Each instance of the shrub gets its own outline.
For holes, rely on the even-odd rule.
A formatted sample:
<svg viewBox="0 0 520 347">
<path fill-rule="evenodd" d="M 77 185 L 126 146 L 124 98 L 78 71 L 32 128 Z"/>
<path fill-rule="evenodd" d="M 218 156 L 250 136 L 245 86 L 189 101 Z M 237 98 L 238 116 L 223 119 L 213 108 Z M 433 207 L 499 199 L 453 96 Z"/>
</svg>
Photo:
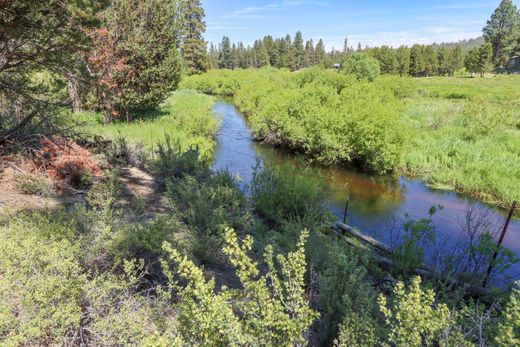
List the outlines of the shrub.
<svg viewBox="0 0 520 347">
<path fill-rule="evenodd" d="M 504 347 L 509 346 L 515 346 L 520 345 L 520 291 L 518 282 L 511 292 L 509 300 L 505 307 L 502 319 L 499 324 L 495 340 L 498 346 Z"/>
<path fill-rule="evenodd" d="M 265 219 L 266 221 L 275 225 L 280 225 L 285 221 L 300 218 L 304 218 L 308 220 L 320 220 L 323 212 L 324 184 L 322 180 L 316 176 L 316 172 L 309 168 L 298 169 L 301 171 L 295 176 L 294 173 L 295 167 L 289 164 L 285 166 L 260 168 L 260 164 L 255 168 L 251 185 L 251 195 L 255 211 Z"/>
<path fill-rule="evenodd" d="M 214 292 L 215 280 L 206 281 L 201 270 L 167 244 L 163 247 L 170 254 L 169 259 L 176 267 L 177 271 L 171 271 L 166 261 L 164 267 L 172 288 L 179 298 L 179 329 L 187 344 L 208 346 L 264 344 L 270 345 L 305 344 L 305 334 L 317 315 L 308 305 L 304 295 L 304 276 L 306 266 L 304 252 L 304 244 L 308 234 L 303 232 L 296 252 L 277 256 L 280 271 L 275 267 L 272 248 L 267 247 L 265 257 L 267 272 L 265 276 L 261 276 L 257 264 L 246 254 L 251 251 L 253 242 L 252 237 L 246 237 L 240 246 L 234 232 L 228 228 L 226 232 L 226 244 L 224 251 L 235 268 L 244 289 L 237 291 L 224 288 L 219 292 Z M 174 278 L 175 272 L 187 283 L 182 287 Z"/>
<path fill-rule="evenodd" d="M 196 177 L 185 175 L 181 177 L 170 179 L 167 184 L 166 196 L 179 219 L 193 232 L 193 252 L 196 258 L 205 263 L 217 263 L 222 257 L 221 249 L 224 241 L 223 234 L 227 226 L 243 232 L 251 222 L 251 217 L 246 208 L 246 201 L 244 196 L 229 173 L 224 171 L 198 180 Z"/>
<path fill-rule="evenodd" d="M 339 336 L 334 342 L 334 347 L 367 347 L 378 346 L 377 329 L 374 321 L 372 317 L 352 313 L 344 319 L 339 328 Z"/>
<path fill-rule="evenodd" d="M 366 346 L 370 345 L 369 341 L 372 341 L 378 337 L 375 328 L 376 321 L 374 312 L 375 306 L 375 293 L 366 281 L 368 274 L 368 260 L 367 256 L 355 251 L 350 245 L 339 240 L 329 245 L 322 239 L 321 251 L 327 254 L 327 264 L 321 266 L 320 285 L 320 290 L 318 301 L 322 310 L 322 322 L 326 339 L 330 340 L 337 335 L 338 325 L 342 324 L 339 329 L 341 343 L 351 346 L 361 346 L 366 337 Z M 368 330 L 362 329 L 364 324 Z"/>
<path fill-rule="evenodd" d="M 152 170 L 156 175 L 165 179 L 172 177 L 179 177 L 183 175 L 201 176 L 207 173 L 206 166 L 199 161 L 199 152 L 198 148 L 191 148 L 187 150 L 183 149 L 179 141 L 174 142 L 170 136 L 166 135 L 164 142 L 160 142 L 154 159 L 151 164 Z"/>
<path fill-rule="evenodd" d="M 0 339 L 4 345 L 53 344 L 61 344 L 66 336 L 79 327 L 82 313 L 80 304 L 82 288 L 86 283 L 87 279 L 75 258 L 79 250 L 79 244 L 73 244 L 66 240 L 53 240 L 38 237 L 39 231 L 38 226 L 25 223 L 19 223 L 13 219 L 8 227 L 0 227 L 0 292 Z"/>
<path fill-rule="evenodd" d="M 441 339 L 443 331 L 448 328 L 451 322 L 451 316 L 449 308 L 444 304 L 435 305 L 435 293 L 431 290 L 423 291 L 420 286 L 421 282 L 420 277 L 415 277 L 407 289 L 402 282 L 398 282 L 393 291 L 391 308 L 387 308 L 387 300 L 385 296 L 381 294 L 378 300 L 381 311 L 385 317 L 389 330 L 388 341 L 398 346 L 419 346 L 424 344 L 429 345 Z"/>
<path fill-rule="evenodd" d="M 374 82 L 358 81 L 352 77 L 315 67 L 304 70 L 296 74 L 273 69 L 263 69 L 252 71 L 216 71 L 206 74 L 188 78 L 184 83 L 190 87 L 203 89 L 198 85 L 204 81 L 211 83 L 215 79 L 238 79 L 239 83 L 233 93 L 235 105 L 247 116 L 255 138 L 276 145 L 281 145 L 302 153 L 324 164 L 353 164 L 369 171 L 384 173 L 393 171 L 399 163 L 403 149 L 406 125 L 400 123 L 399 114 L 402 108 L 401 99 L 411 94 L 411 84 L 388 78 L 378 79 Z M 221 89 L 211 87 L 214 93 L 221 93 Z"/>
<path fill-rule="evenodd" d="M 343 64 L 343 71 L 348 74 L 352 75 L 359 80 L 363 80 L 374 81 L 376 77 L 380 75 L 381 71 L 380 65 L 377 59 L 371 57 L 365 53 L 361 52 L 356 52 L 349 55 L 346 59 Z"/>
<path fill-rule="evenodd" d="M 33 195 L 37 195 L 45 197 L 49 197 L 54 195 L 54 186 L 48 182 L 44 179 L 35 175 L 27 174 L 21 174 L 15 177 L 17 191 L 18 190 L 23 193 Z"/>
</svg>

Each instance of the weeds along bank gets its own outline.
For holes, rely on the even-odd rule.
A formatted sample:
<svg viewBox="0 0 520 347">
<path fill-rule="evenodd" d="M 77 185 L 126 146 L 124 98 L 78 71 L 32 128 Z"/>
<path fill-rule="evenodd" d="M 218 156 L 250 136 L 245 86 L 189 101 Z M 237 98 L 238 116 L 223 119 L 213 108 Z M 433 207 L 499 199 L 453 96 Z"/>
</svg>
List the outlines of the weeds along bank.
<svg viewBox="0 0 520 347">
<path fill-rule="evenodd" d="M 124 138 L 128 143 L 135 145 L 143 145 L 146 150 L 153 152 L 157 149 L 159 143 L 164 141 L 166 135 L 170 137 L 171 141 L 178 142 L 183 149 L 191 147 L 198 147 L 201 157 L 208 162 L 212 157 L 214 142 L 212 138 L 218 129 L 218 121 L 212 112 L 213 101 L 212 97 L 191 91 L 177 91 L 170 96 L 155 110 L 138 113 L 132 123 L 122 120 L 109 124 L 103 124 L 103 115 L 99 113 L 87 112 L 74 114 L 81 125 L 81 130 L 88 134 L 100 136 L 112 140 Z"/>
<path fill-rule="evenodd" d="M 520 92 L 516 86 L 520 81 L 517 77 L 475 78 L 433 78 L 413 79 L 380 75 L 374 82 L 359 81 L 341 73 L 315 68 L 306 69 L 295 73 L 268 68 L 259 70 L 213 71 L 184 79 L 182 86 L 210 94 L 233 95 L 235 104 L 247 117 L 254 134 L 258 139 L 290 148 L 322 163 L 354 165 L 376 173 L 401 173 L 422 178 L 438 187 L 453 189 L 493 202 L 505 205 L 520 198 L 520 162 L 514 158 L 520 157 Z"/>
<path fill-rule="evenodd" d="M 517 344 L 519 291 L 476 302 L 467 300 L 463 286 L 455 289 L 401 273 L 395 286 L 384 278 L 393 271 L 376 266 L 366 250 L 330 234 L 330 219 L 323 210 L 321 185 L 312 169 L 304 171 L 298 180 L 287 179 L 289 167 L 256 171 L 251 197 L 245 197 L 227 172 L 211 173 L 192 151 L 186 152 L 166 141 L 154 157 L 143 163 L 147 170 L 165 181 L 157 193 L 164 196 L 164 211 L 150 214 L 138 197 L 126 193 L 117 171 L 130 159 L 128 149 L 116 148 L 103 154 L 113 167 L 89 186 L 85 206 L 69 211 L 62 209 L 23 213 L 6 219 L 0 226 L 0 340 L 4 345 L 80 345 L 206 346 L 297 345 L 378 346 L 388 344 L 400 346 L 443 345 L 482 345 L 511 346 Z"/>
</svg>

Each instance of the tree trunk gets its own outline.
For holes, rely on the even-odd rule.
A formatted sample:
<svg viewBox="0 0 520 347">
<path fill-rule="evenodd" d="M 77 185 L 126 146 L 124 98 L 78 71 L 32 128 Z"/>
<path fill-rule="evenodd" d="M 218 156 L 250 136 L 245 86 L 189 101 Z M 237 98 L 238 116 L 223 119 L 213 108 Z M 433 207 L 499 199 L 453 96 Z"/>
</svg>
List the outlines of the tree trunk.
<svg viewBox="0 0 520 347">
<path fill-rule="evenodd" d="M 67 79 L 68 83 L 68 90 L 72 108 L 73 112 L 78 112 L 82 111 L 82 105 L 80 91 L 80 83 L 78 78 L 73 73 L 69 72 L 68 71 L 65 75 Z"/>
<path fill-rule="evenodd" d="M 103 122 L 104 124 L 108 124 L 112 123 L 113 120 L 112 113 L 109 109 L 104 109 L 102 110 L 103 118 Z"/>
</svg>

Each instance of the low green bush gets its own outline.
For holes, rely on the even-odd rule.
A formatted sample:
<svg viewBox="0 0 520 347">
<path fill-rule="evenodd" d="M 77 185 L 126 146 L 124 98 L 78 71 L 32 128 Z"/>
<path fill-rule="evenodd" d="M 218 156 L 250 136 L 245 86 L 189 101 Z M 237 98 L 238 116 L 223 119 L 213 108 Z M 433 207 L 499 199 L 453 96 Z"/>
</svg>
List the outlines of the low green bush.
<svg viewBox="0 0 520 347">
<path fill-rule="evenodd" d="M 222 171 L 202 178 L 186 175 L 168 180 L 165 194 L 175 214 L 193 233 L 192 251 L 196 259 L 207 264 L 213 264 L 221 262 L 223 258 L 221 251 L 224 242 L 223 235 L 225 229 L 229 227 L 242 232 L 252 223 L 252 217 L 247 208 L 247 203 L 245 197 L 232 177 L 228 172 Z"/>
<path fill-rule="evenodd" d="M 366 253 L 362 253 L 341 240 L 330 242 L 322 239 L 320 243 L 322 255 L 315 252 L 309 255 L 311 263 L 318 257 L 326 257 L 327 263 L 317 267 L 321 274 L 320 279 L 320 290 L 318 301 L 322 314 L 322 322 L 323 326 L 322 333 L 324 339 L 329 342 L 339 333 L 345 335 L 347 329 L 350 329 L 349 337 L 344 336 L 342 341 L 349 341 L 354 345 L 363 346 L 361 327 L 355 325 L 354 319 L 366 324 L 366 327 L 372 331 L 371 340 L 379 340 L 377 325 L 376 312 L 375 300 L 377 295 L 367 281 L 368 276 L 369 260 Z M 365 341 L 366 345 L 370 345 L 369 340 Z"/>
<path fill-rule="evenodd" d="M 316 176 L 316 172 L 310 168 L 297 168 L 289 164 L 285 166 L 259 168 L 261 167 L 257 166 L 253 174 L 253 178 L 251 184 L 251 196 L 254 210 L 267 222 L 275 226 L 278 226 L 285 222 L 299 218 L 310 220 L 320 220 L 324 212 L 323 206 L 324 196 L 324 181 Z M 298 170 L 298 174 L 294 175 L 294 170 Z"/>
<path fill-rule="evenodd" d="M 50 197 L 55 195 L 55 188 L 53 184 L 38 176 L 29 174 L 22 174 L 15 177 L 16 187 L 17 190 L 25 194 L 33 195 L 37 195 L 45 197 Z"/>
<path fill-rule="evenodd" d="M 344 62 L 342 71 L 348 74 L 352 75 L 359 80 L 364 80 L 373 81 L 379 76 L 381 72 L 381 68 L 378 60 L 362 52 L 354 52 L 353 54 L 349 54 Z"/>
</svg>

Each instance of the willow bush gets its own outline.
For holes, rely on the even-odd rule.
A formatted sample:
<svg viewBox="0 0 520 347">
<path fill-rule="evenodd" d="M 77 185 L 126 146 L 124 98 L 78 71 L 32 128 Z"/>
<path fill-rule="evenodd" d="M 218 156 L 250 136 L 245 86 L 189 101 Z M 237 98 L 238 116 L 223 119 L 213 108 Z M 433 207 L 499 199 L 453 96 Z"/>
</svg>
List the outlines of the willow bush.
<svg viewBox="0 0 520 347">
<path fill-rule="evenodd" d="M 319 162 L 327 164 L 353 164 L 366 170 L 381 173 L 392 172 L 400 162 L 405 135 L 399 116 L 403 106 L 402 97 L 411 91 L 406 86 L 406 80 L 389 77 L 377 79 L 373 82 L 359 81 L 353 76 L 340 74 L 319 68 L 311 68 L 298 73 L 291 73 L 287 71 L 266 68 L 261 70 L 219 71 L 211 71 L 207 74 L 189 77 L 182 83 L 183 87 L 196 89 L 210 94 L 233 95 L 236 105 L 248 117 L 254 136 L 258 139 L 277 145 L 282 145 L 305 154 Z"/>
</svg>

